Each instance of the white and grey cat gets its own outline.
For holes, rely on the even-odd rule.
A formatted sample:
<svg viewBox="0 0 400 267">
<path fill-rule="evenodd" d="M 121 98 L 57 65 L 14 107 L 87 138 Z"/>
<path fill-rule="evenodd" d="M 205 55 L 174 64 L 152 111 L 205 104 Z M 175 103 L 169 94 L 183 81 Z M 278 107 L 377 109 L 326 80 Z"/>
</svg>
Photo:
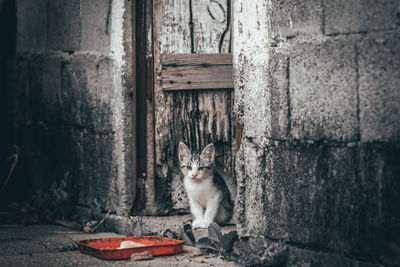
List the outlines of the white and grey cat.
<svg viewBox="0 0 400 267">
<path fill-rule="evenodd" d="M 200 155 L 196 153 L 192 154 L 189 148 L 182 142 L 180 142 L 178 149 L 179 158 L 181 169 L 184 175 L 184 186 L 188 195 L 191 212 L 194 216 L 194 220 L 192 224 L 193 229 L 198 228 L 207 228 L 211 222 L 216 222 L 219 224 L 227 224 L 231 217 L 233 208 L 228 189 L 222 178 L 217 175 L 214 171 L 214 163 L 215 149 L 212 143 L 206 146 Z"/>
</svg>

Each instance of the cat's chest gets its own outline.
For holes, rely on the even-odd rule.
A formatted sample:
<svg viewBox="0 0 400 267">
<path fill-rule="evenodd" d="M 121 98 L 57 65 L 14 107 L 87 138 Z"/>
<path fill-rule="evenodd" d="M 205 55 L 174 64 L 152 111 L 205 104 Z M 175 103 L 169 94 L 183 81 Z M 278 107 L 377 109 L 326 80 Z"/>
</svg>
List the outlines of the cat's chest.
<svg viewBox="0 0 400 267">
<path fill-rule="evenodd" d="M 189 181 L 185 181 L 185 187 L 189 197 L 195 200 L 200 203 L 204 204 L 206 203 L 208 199 L 212 198 L 217 192 L 216 188 L 215 187 L 211 181 L 205 181 L 201 183 L 196 183 Z"/>
</svg>

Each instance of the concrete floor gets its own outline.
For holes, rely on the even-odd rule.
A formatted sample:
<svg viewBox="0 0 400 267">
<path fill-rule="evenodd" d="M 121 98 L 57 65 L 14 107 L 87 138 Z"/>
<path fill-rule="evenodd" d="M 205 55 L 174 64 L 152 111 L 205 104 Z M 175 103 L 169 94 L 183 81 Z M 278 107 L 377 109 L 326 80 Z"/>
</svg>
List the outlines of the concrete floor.
<svg viewBox="0 0 400 267">
<path fill-rule="evenodd" d="M 90 255 L 82 254 L 76 247 L 72 240 L 79 240 L 100 238 L 122 236 L 115 233 L 108 232 L 91 234 L 85 233 L 60 226 L 50 225 L 32 225 L 28 226 L 20 225 L 0 225 L 0 266 L 132 266 L 218 266 L 237 266 L 232 262 L 228 262 L 223 260 L 218 257 L 211 257 L 206 255 L 202 255 L 195 247 L 185 246 L 183 253 L 175 256 L 166 256 L 156 257 L 152 260 L 146 261 L 137 261 L 127 260 L 109 261 L 97 258 Z"/>
</svg>

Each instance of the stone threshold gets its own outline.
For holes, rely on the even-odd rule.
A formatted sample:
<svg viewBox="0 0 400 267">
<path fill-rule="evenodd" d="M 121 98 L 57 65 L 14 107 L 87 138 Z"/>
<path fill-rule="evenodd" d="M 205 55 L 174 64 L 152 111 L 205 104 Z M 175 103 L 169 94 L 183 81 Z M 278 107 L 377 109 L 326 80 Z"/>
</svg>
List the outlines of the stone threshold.
<svg viewBox="0 0 400 267">
<path fill-rule="evenodd" d="M 159 235 L 172 238 L 184 240 L 185 244 L 193 246 L 194 245 L 184 228 L 186 224 L 191 224 L 192 219 L 191 215 L 156 216 L 127 216 L 109 215 L 104 222 L 104 226 L 106 230 L 113 231 L 125 235 Z M 196 241 L 203 237 L 208 236 L 208 229 L 197 229 L 193 231 L 194 237 Z M 236 225 L 221 226 L 222 234 L 225 234 L 236 230 Z"/>
</svg>

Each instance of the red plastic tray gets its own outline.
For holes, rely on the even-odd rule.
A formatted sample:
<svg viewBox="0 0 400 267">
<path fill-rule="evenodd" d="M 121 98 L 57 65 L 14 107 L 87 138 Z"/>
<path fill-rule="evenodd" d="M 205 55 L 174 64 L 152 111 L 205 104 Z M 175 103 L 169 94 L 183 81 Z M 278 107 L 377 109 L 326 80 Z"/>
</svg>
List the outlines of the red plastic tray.
<svg viewBox="0 0 400 267">
<path fill-rule="evenodd" d="M 80 251 L 83 253 L 92 255 L 104 259 L 130 259 L 131 254 L 144 252 L 146 251 L 150 252 L 153 256 L 166 255 L 172 255 L 177 254 L 183 251 L 184 241 L 158 236 L 132 236 L 128 237 L 120 237 L 95 239 L 76 241 Z M 144 247 L 124 248 L 120 248 L 122 241 L 131 241 L 145 245 Z"/>
</svg>

